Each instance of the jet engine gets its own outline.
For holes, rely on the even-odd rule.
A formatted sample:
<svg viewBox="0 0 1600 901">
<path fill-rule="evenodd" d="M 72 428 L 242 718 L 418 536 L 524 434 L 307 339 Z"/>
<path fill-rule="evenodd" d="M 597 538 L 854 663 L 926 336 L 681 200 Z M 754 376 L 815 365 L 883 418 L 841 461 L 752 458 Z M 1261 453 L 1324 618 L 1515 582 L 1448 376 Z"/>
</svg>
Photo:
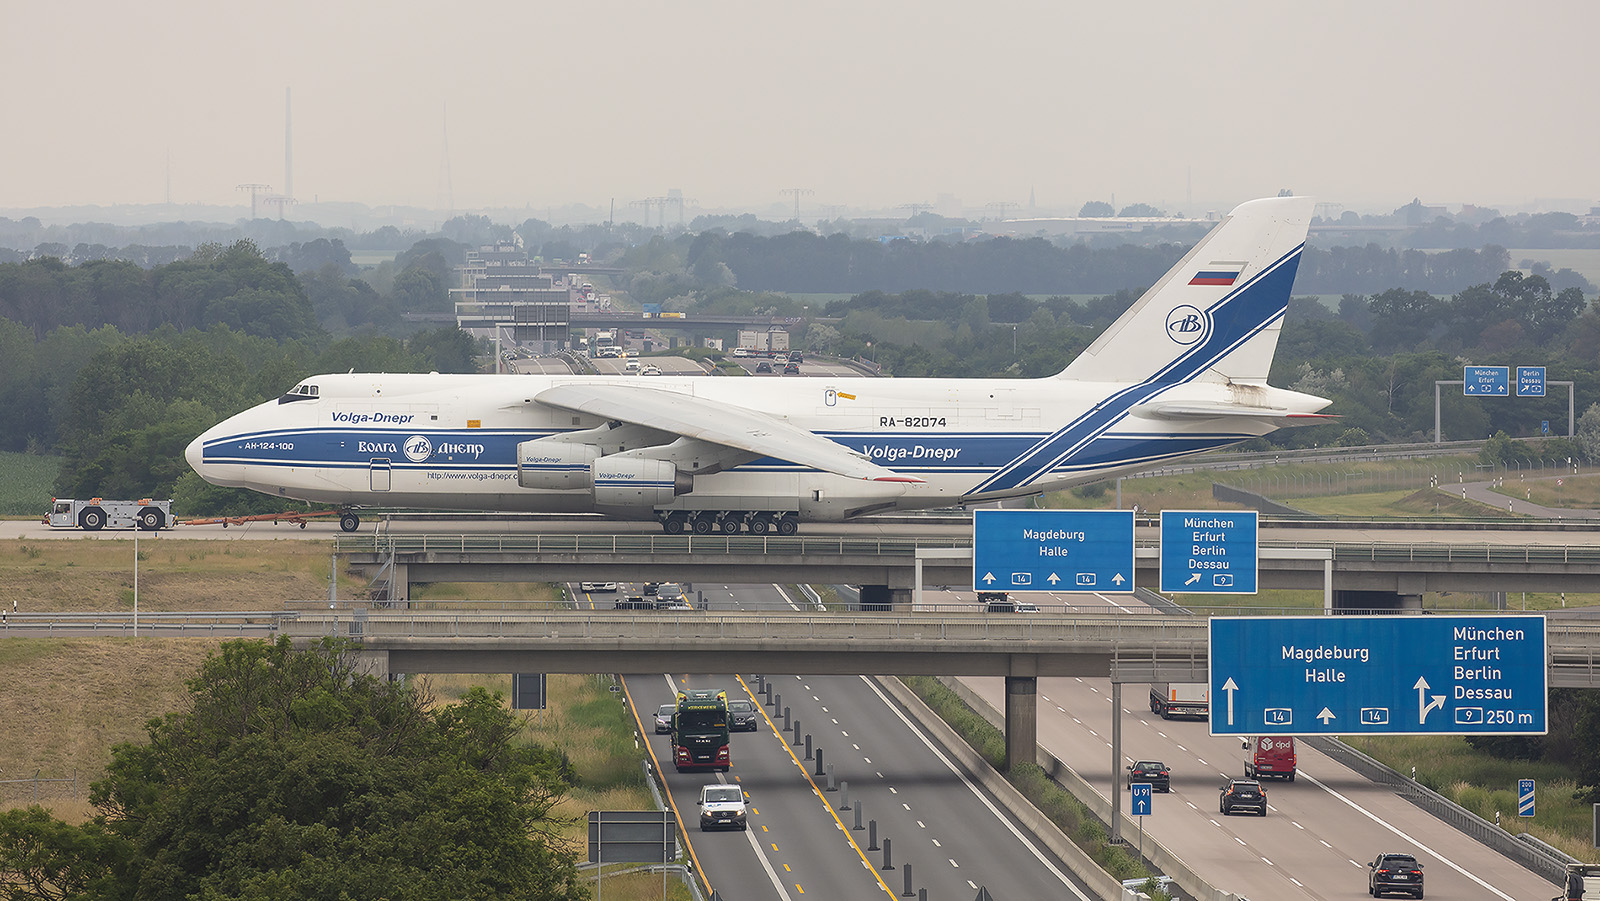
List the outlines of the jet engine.
<svg viewBox="0 0 1600 901">
<path fill-rule="evenodd" d="M 632 457 L 608 456 L 595 459 L 590 468 L 596 506 L 653 506 L 670 502 L 679 494 L 686 493 L 692 489 L 692 477 L 678 474 L 676 466 L 670 462 Z"/>
<path fill-rule="evenodd" d="M 579 443 L 542 440 L 520 442 L 517 448 L 517 473 L 519 485 L 526 488 L 554 490 L 588 489 L 592 483 L 591 464 L 599 457 L 598 449 L 593 445 Z"/>
</svg>

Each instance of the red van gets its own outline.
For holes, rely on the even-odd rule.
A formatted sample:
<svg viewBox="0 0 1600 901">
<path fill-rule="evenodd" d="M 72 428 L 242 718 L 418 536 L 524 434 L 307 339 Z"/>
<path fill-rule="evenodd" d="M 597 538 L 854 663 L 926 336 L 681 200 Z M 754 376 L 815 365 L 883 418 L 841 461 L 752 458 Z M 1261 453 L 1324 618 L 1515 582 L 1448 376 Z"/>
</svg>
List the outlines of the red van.
<svg viewBox="0 0 1600 901">
<path fill-rule="evenodd" d="M 1297 762 L 1294 737 L 1281 736 L 1262 736 L 1254 739 L 1250 758 L 1246 762 L 1244 771 L 1246 778 L 1257 779 L 1276 778 L 1294 782 Z"/>
</svg>

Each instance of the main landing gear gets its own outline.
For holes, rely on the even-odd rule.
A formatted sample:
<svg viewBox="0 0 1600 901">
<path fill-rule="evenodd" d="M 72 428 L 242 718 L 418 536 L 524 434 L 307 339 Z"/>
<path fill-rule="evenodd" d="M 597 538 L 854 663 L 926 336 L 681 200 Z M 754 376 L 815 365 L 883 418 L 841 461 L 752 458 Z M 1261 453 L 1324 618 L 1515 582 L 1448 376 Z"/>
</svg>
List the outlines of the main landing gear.
<svg viewBox="0 0 1600 901">
<path fill-rule="evenodd" d="M 668 534 L 675 535 L 687 532 L 700 535 L 716 533 L 730 535 L 738 533 L 742 526 L 752 534 L 760 535 L 775 531 L 780 536 L 791 536 L 797 533 L 799 526 L 798 517 L 791 513 L 746 512 L 736 511 L 710 512 L 696 512 L 676 511 L 662 515 L 661 520 L 664 531 Z"/>
</svg>

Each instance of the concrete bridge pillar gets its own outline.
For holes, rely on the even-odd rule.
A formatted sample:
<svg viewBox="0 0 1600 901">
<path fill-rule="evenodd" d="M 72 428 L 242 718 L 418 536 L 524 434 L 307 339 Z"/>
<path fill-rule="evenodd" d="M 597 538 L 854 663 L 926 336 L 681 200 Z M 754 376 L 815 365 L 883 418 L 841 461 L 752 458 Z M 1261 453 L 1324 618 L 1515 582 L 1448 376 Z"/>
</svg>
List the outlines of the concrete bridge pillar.
<svg viewBox="0 0 1600 901">
<path fill-rule="evenodd" d="M 861 610 L 885 612 L 892 611 L 911 611 L 914 601 L 914 591 L 910 588 L 900 588 L 887 585 L 860 585 L 859 590 Z"/>
<path fill-rule="evenodd" d="M 1006 757 L 1005 768 L 1009 770 L 1019 763 L 1037 761 L 1037 678 L 1032 676 L 1006 676 L 1005 681 L 1005 708 L 1004 712 Z"/>
</svg>

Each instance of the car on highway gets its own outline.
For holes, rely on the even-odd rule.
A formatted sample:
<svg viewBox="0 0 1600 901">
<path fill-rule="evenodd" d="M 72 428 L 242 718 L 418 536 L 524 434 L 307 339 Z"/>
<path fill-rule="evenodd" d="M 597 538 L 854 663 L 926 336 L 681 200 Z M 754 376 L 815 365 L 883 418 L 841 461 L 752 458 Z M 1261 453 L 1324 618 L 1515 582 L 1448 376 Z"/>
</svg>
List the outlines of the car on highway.
<svg viewBox="0 0 1600 901">
<path fill-rule="evenodd" d="M 615 592 L 617 589 L 617 582 L 580 582 L 580 589 L 585 592 Z"/>
<path fill-rule="evenodd" d="M 654 716 L 654 733 L 659 734 L 670 733 L 672 729 L 672 718 L 676 711 L 676 704 L 661 704 Z"/>
<path fill-rule="evenodd" d="M 703 786 L 699 802 L 700 818 L 700 827 L 702 831 L 723 827 L 746 830 L 748 825 L 745 799 L 742 787 L 735 785 L 718 783 Z"/>
<path fill-rule="evenodd" d="M 729 700 L 728 705 L 730 731 L 758 731 L 759 713 L 754 703 L 747 700 Z"/>
<path fill-rule="evenodd" d="M 1002 591 L 980 591 L 977 595 L 978 602 L 983 605 L 984 611 L 990 613 L 1003 612 L 1007 613 L 1017 611 L 1016 603 L 1012 601 L 1007 593 Z"/>
<path fill-rule="evenodd" d="M 1170 792 L 1170 769 L 1163 763 L 1158 761 L 1142 760 L 1129 765 L 1127 780 L 1130 786 L 1137 782 L 1150 783 L 1153 791 Z"/>
<path fill-rule="evenodd" d="M 662 371 L 658 366 L 651 364 L 653 365 L 645 365 L 641 371 L 641 375 L 646 376 L 658 376 L 662 375 Z"/>
<path fill-rule="evenodd" d="M 1268 807 L 1266 793 L 1258 781 L 1235 779 L 1226 783 L 1221 787 L 1219 810 L 1224 815 L 1228 815 L 1239 809 L 1255 810 L 1260 816 L 1266 816 Z"/>
<path fill-rule="evenodd" d="M 770 362 L 763 361 L 757 364 L 754 371 L 759 374 L 762 373 L 772 373 L 772 367 Z"/>
<path fill-rule="evenodd" d="M 1424 898 L 1423 877 L 1423 866 L 1413 855 L 1404 853 L 1380 853 L 1369 865 L 1369 895 L 1380 897 L 1386 894 L 1409 894 L 1418 899 Z"/>
<path fill-rule="evenodd" d="M 798 374 L 801 372 L 799 364 L 792 362 L 788 362 L 783 369 L 783 374 L 787 375 Z"/>
</svg>

